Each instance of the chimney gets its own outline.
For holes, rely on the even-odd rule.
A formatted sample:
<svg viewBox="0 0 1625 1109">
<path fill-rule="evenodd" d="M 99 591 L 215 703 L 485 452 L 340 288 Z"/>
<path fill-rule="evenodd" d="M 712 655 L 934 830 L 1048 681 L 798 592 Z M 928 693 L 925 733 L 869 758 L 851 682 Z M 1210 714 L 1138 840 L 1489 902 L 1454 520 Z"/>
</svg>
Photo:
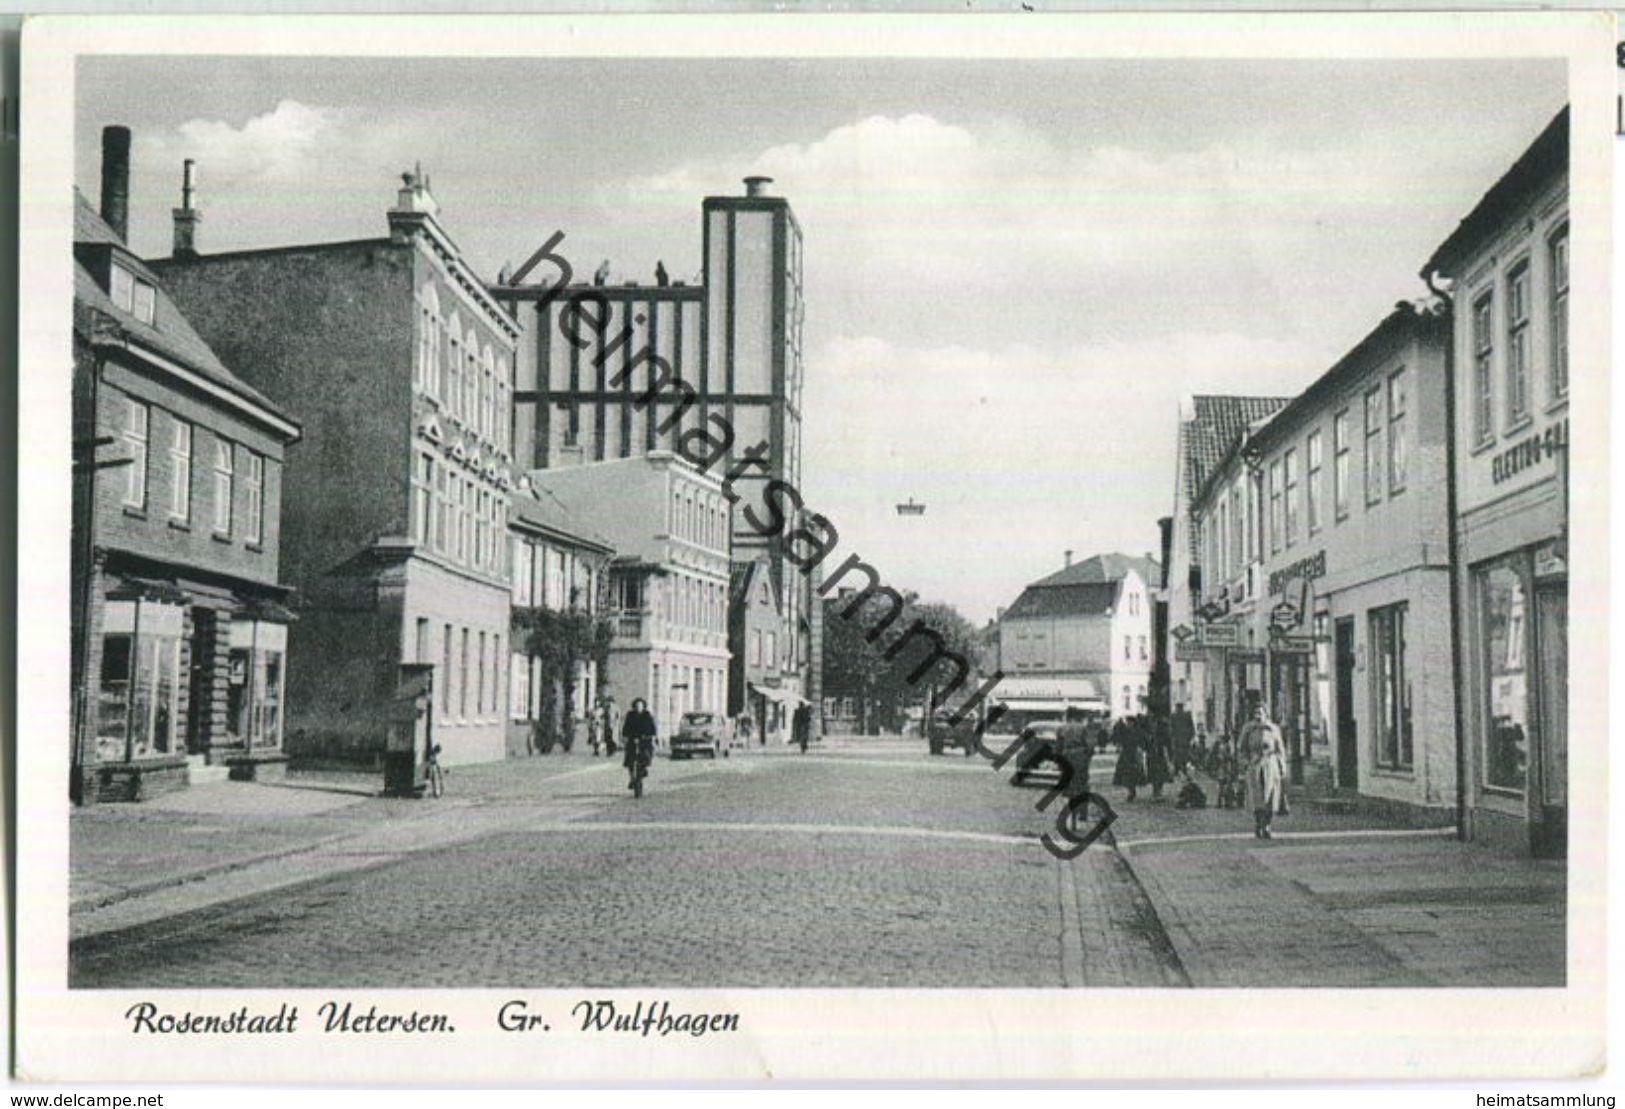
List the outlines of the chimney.
<svg viewBox="0 0 1625 1109">
<path fill-rule="evenodd" d="M 1072 564 L 1074 551 L 1071 548 L 1064 551 L 1064 561 L 1065 567 L 1069 568 Z"/>
<path fill-rule="evenodd" d="M 189 258 L 197 256 L 196 243 L 197 225 L 202 221 L 201 212 L 194 208 L 195 190 L 195 160 L 185 159 L 183 165 L 183 177 L 181 207 L 172 210 L 173 224 L 172 258 Z"/>
<path fill-rule="evenodd" d="M 772 184 L 773 178 L 765 176 L 756 175 L 743 178 L 747 197 L 763 197 L 769 195 L 766 187 Z"/>
<path fill-rule="evenodd" d="M 105 126 L 102 133 L 102 170 L 100 214 L 122 242 L 127 242 L 128 225 L 129 159 L 131 136 L 130 128 L 120 125 Z"/>
</svg>

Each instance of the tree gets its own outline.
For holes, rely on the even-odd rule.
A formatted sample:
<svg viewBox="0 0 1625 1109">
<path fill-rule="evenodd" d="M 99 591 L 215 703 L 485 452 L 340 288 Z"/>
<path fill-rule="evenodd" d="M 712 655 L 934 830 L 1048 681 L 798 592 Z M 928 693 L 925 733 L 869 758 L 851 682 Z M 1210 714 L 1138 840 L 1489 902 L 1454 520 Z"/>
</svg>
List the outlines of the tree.
<svg viewBox="0 0 1625 1109">
<path fill-rule="evenodd" d="M 540 717 L 542 749 L 550 749 L 555 742 L 563 741 L 567 750 L 573 738 L 570 725 L 575 716 L 576 676 L 583 663 L 593 662 L 599 674 L 604 674 L 614 627 L 608 620 L 577 609 L 560 612 L 544 606 L 515 608 L 511 617 L 514 641 L 526 656 L 539 660 L 541 691 Z"/>
<path fill-rule="evenodd" d="M 846 693 L 859 699 L 859 731 L 869 735 L 882 726 L 900 730 L 908 706 L 925 701 L 931 691 L 961 676 L 954 659 L 962 659 L 967 667 L 958 693 L 969 693 L 982 660 L 977 630 L 951 605 L 941 602 L 921 602 L 916 593 L 903 592 L 904 604 L 897 614 L 873 639 L 869 638 L 891 608 L 881 596 L 871 597 L 861 608 L 846 616 L 851 597 L 826 599 L 823 660 L 825 691 Z M 940 652 L 932 635 L 941 638 Z"/>
</svg>

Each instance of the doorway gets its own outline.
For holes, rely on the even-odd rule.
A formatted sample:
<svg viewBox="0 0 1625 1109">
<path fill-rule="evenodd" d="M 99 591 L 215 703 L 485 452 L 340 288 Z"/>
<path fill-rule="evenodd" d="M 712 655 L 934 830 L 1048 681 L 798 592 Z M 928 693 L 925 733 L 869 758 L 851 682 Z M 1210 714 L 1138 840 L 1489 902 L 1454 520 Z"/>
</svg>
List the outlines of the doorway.
<svg viewBox="0 0 1625 1109">
<path fill-rule="evenodd" d="M 1355 636 L 1355 623 L 1352 616 L 1336 619 L 1334 627 L 1335 647 L 1335 698 L 1337 753 L 1337 785 L 1346 790 L 1357 790 L 1359 782 L 1358 731 L 1354 708 Z"/>
</svg>

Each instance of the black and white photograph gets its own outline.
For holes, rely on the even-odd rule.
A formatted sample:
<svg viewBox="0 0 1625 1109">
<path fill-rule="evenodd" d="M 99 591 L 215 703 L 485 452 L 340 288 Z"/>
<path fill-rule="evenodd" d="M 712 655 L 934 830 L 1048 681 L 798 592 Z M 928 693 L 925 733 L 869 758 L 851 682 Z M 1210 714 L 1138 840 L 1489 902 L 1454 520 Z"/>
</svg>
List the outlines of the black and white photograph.
<svg viewBox="0 0 1625 1109">
<path fill-rule="evenodd" d="M 366 19 L 335 32 L 201 19 L 162 29 L 47 28 L 58 101 L 35 203 L 51 298 L 23 369 L 23 392 L 57 407 L 24 429 L 23 493 L 35 475 L 60 497 L 38 558 L 50 673 L 25 740 L 22 853 L 49 894 L 38 988 L 91 1019 L 41 1052 L 51 1069 L 98 1037 L 128 1060 L 190 1036 L 184 1073 L 244 1077 L 209 1035 L 318 1054 L 330 1033 L 380 1033 L 409 1058 L 435 1038 L 549 1044 L 548 1075 L 587 1040 L 600 1078 L 617 1050 L 755 1051 L 750 999 L 825 990 L 855 1011 L 897 1003 L 951 1044 L 984 1034 L 977 1000 L 1094 1015 L 1103 996 L 1139 1020 L 1197 1005 L 1230 1021 L 1268 996 L 1267 1023 L 1350 1007 L 1375 1016 L 1515 995 L 1566 1016 L 1548 1039 L 1495 1014 L 1455 1068 L 1569 1075 L 1585 1066 L 1590 959 L 1601 959 L 1604 679 L 1569 661 L 1570 588 L 1577 596 L 1576 660 L 1608 658 L 1587 600 L 1607 585 L 1606 409 L 1611 90 L 1577 61 L 1612 32 L 1556 15 L 1452 33 L 1449 20 L 1364 25 L 1333 51 L 1313 23 L 1181 25 L 1163 46 L 1082 19 L 1053 28 L 926 24 L 920 49 L 893 49 L 864 22 L 707 28 L 517 22 L 505 35 L 400 25 L 402 47 L 367 42 Z M 1115 1059 L 965 1057 L 969 1071 L 1051 1077 L 1147 1069 L 1127 1038 Z M 902 1073 L 956 1073 L 911 1023 Z"/>
</svg>

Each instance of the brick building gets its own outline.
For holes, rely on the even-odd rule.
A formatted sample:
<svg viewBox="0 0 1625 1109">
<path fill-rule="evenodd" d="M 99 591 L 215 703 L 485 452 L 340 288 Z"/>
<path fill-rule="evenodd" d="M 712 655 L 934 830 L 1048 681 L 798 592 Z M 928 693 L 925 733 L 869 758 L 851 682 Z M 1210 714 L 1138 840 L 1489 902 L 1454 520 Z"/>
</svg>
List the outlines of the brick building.
<svg viewBox="0 0 1625 1109">
<path fill-rule="evenodd" d="M 645 698 L 664 737 L 675 732 L 682 713 L 692 711 L 724 712 L 729 702 L 728 600 L 730 579 L 728 506 L 718 477 L 698 469 L 670 453 L 659 452 L 576 467 L 532 471 L 528 476 L 539 497 L 553 499 L 583 526 L 604 537 L 616 553 L 608 568 L 608 613 L 615 621 L 608 671 L 599 689 L 624 711 L 635 697 Z"/>
<path fill-rule="evenodd" d="M 288 590 L 277 581 L 284 454 L 300 435 L 297 423 L 228 368 L 180 310 L 160 277 L 126 247 L 129 130 L 113 126 L 104 131 L 101 214 L 75 192 L 73 349 L 74 531 L 72 567 L 72 793 L 77 800 L 134 799 L 186 783 L 194 769 L 231 766 L 240 777 L 282 766 Z"/>
<path fill-rule="evenodd" d="M 510 610 L 508 494 L 513 485 L 510 419 L 516 323 L 492 298 L 440 224 L 426 177 L 408 172 L 388 217 L 388 237 L 209 254 L 188 250 L 150 264 L 170 285 L 202 334 L 228 359 L 249 367 L 254 386 L 304 412 L 307 443 L 286 473 L 287 510 L 283 533 L 283 572 L 301 595 L 300 619 L 291 634 L 288 680 L 289 747 L 303 754 L 367 759 L 382 750 L 403 664 L 434 665 L 434 733 L 447 763 L 500 759 L 506 747 Z"/>
<path fill-rule="evenodd" d="M 1463 817 L 1467 834 L 1521 845 L 1541 855 L 1563 856 L 1567 837 L 1568 504 L 1569 446 L 1568 282 L 1569 264 L 1568 113 L 1558 114 L 1429 259 L 1422 271 L 1425 280 L 1447 279 L 1454 308 L 1453 354 L 1456 596 L 1460 638 L 1457 674 L 1463 705 Z"/>
</svg>

